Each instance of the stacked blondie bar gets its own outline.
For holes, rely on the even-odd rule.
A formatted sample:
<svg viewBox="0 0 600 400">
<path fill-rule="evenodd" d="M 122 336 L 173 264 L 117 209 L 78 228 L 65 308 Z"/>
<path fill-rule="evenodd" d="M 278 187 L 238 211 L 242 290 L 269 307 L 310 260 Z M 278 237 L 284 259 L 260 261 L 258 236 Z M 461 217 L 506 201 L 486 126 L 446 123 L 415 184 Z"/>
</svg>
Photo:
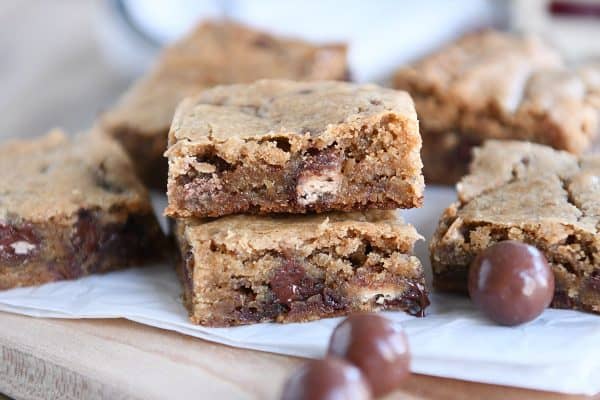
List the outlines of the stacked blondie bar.
<svg viewBox="0 0 600 400">
<path fill-rule="evenodd" d="M 193 322 L 211 326 L 227 326 L 265 321 L 296 322 L 346 314 L 353 311 L 402 310 L 421 316 L 428 303 L 422 266 L 412 254 L 413 245 L 419 236 L 413 227 L 398 220 L 391 209 L 417 207 L 422 203 L 424 187 L 420 155 L 421 141 L 415 109 L 408 94 L 376 86 L 327 81 L 299 82 L 280 80 L 262 80 L 251 84 L 219 86 L 184 100 L 177 108 L 169 134 L 168 158 L 169 162 L 167 215 L 175 219 L 175 235 L 181 255 L 178 271 L 184 287 L 184 300 Z"/>
</svg>

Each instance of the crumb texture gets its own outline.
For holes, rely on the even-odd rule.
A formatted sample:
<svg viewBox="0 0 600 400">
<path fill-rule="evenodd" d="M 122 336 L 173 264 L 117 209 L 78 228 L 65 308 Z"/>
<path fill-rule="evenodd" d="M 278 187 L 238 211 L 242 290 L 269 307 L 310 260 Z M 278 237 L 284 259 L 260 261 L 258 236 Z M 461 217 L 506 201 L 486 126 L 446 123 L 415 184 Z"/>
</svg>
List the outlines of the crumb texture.
<svg viewBox="0 0 600 400">
<path fill-rule="evenodd" d="M 226 326 L 267 321 L 298 322 L 345 314 L 354 311 L 402 310 L 421 316 L 428 304 L 423 271 L 418 259 L 411 255 L 414 242 L 420 238 L 412 226 L 407 225 L 396 219 L 393 212 L 372 211 L 365 213 L 333 214 L 308 216 L 258 217 L 241 215 L 226 217 L 210 222 L 177 221 L 176 235 L 182 255 L 179 272 L 184 284 L 184 297 L 193 322 L 213 326 Z"/>
</svg>

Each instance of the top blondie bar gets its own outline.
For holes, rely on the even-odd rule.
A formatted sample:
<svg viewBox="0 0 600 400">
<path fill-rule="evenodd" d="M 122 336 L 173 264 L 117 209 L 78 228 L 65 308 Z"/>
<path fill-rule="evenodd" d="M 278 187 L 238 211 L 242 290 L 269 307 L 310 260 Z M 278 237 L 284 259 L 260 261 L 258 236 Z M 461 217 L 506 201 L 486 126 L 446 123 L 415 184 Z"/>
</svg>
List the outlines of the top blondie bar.
<svg viewBox="0 0 600 400">
<path fill-rule="evenodd" d="M 168 199 L 167 215 L 175 217 L 214 217 L 237 213 L 293 213 L 360 210 L 374 208 L 385 209 L 418 207 L 422 204 L 424 186 L 420 154 L 421 142 L 416 113 L 410 96 L 405 92 L 382 88 L 375 85 L 359 85 L 342 82 L 297 82 L 282 80 L 263 80 L 252 84 L 216 87 L 184 100 L 177 109 L 169 135 L 169 148 L 166 154 L 169 160 Z"/>
<path fill-rule="evenodd" d="M 102 128 L 121 143 L 133 159 L 137 172 L 147 184 L 164 189 L 166 178 L 166 163 L 162 156 L 167 146 L 167 135 L 176 106 L 185 97 L 213 85 L 251 82 L 263 78 L 278 78 L 304 80 L 341 80 L 347 78 L 346 46 L 338 44 L 316 46 L 300 40 L 275 37 L 263 32 L 230 22 L 220 21 L 210 21 L 201 24 L 189 35 L 167 48 L 147 75 L 141 78 L 101 120 Z"/>
<path fill-rule="evenodd" d="M 418 114 L 422 122 L 424 172 L 427 180 L 436 183 L 453 183 L 466 173 L 471 156 L 471 149 L 487 139 L 522 140 L 545 144 L 557 149 L 579 154 L 589 148 L 598 131 L 600 68 L 591 65 L 579 68 L 566 68 L 559 54 L 537 38 L 493 31 L 485 31 L 468 35 L 411 66 L 400 69 L 394 77 L 394 88 L 407 90 L 413 96 Z"/>
</svg>

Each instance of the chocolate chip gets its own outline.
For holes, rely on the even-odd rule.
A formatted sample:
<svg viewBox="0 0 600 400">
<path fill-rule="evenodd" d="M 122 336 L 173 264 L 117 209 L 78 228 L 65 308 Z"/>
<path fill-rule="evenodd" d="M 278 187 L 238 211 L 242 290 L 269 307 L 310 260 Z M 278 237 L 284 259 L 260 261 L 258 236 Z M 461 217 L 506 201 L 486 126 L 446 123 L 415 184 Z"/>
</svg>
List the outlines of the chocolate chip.
<svg viewBox="0 0 600 400">
<path fill-rule="evenodd" d="M 77 253 L 84 254 L 88 254 L 94 251 L 98 244 L 99 239 L 98 224 L 94 215 L 88 210 L 82 209 L 78 211 L 77 218 L 71 241 L 73 247 Z"/>
<path fill-rule="evenodd" d="M 480 144 L 480 141 L 464 137 L 460 141 L 454 152 L 454 157 L 452 157 L 453 160 L 457 161 L 461 164 L 467 164 L 471 162 L 472 156 L 472 149 Z"/>
<path fill-rule="evenodd" d="M 367 382 L 359 369 L 345 361 L 333 358 L 321 360 L 313 360 L 306 363 L 293 373 L 285 383 L 281 397 L 282 400 L 365 400 L 372 398 L 371 392 Z"/>
<path fill-rule="evenodd" d="M 596 272 L 595 271 L 588 279 L 588 285 L 592 290 L 600 292 L 600 273 Z"/>
<path fill-rule="evenodd" d="M 353 253 L 348 256 L 348 259 L 352 265 L 353 268 L 355 269 L 363 266 L 366 261 L 368 257 L 368 254 L 372 251 L 372 247 L 370 243 L 364 242 L 359 245 L 359 246 Z"/>
<path fill-rule="evenodd" d="M 369 100 L 370 104 L 377 106 L 382 104 L 382 102 L 380 100 L 376 99 L 371 99 Z"/>
<path fill-rule="evenodd" d="M 270 287 L 278 302 L 282 304 L 290 304 L 295 301 L 300 301 L 305 300 L 312 296 L 319 293 L 323 288 L 323 284 L 319 281 L 315 280 L 308 276 L 303 266 L 295 260 L 289 259 L 285 259 L 280 267 L 276 270 L 273 276 L 270 280 Z"/>
<path fill-rule="evenodd" d="M 341 162 L 341 155 L 334 145 L 322 150 L 313 148 L 307 149 L 303 165 L 303 169 L 306 171 L 317 172 L 326 169 L 339 169 Z"/>
<path fill-rule="evenodd" d="M 410 373 L 410 355 L 407 337 L 403 331 L 395 326 L 386 318 L 373 314 L 356 314 L 350 316 L 338 325 L 334 330 L 329 343 L 328 355 L 342 358 L 357 366 L 366 378 L 370 385 L 376 397 L 384 395 L 396 389 Z"/>
<path fill-rule="evenodd" d="M 347 303 L 343 296 L 339 293 L 329 288 L 323 288 L 322 299 L 323 305 L 333 310 L 343 310 L 347 308 Z"/>
<path fill-rule="evenodd" d="M 183 265 L 183 279 L 186 292 L 191 293 L 193 290 L 193 271 L 195 263 L 194 253 L 190 249 L 184 254 Z"/>
<path fill-rule="evenodd" d="M 571 309 L 575 308 L 575 302 L 568 295 L 565 291 L 560 290 L 555 293 L 553 299 L 552 303 L 552 307 L 556 308 L 567 309 Z"/>
<path fill-rule="evenodd" d="M 35 231 L 33 225 L 27 223 L 17 226 L 9 224 L 4 224 L 0 223 L 0 258 L 3 262 L 20 263 L 38 254 L 40 250 L 41 239 Z"/>
<path fill-rule="evenodd" d="M 412 282 L 406 282 L 407 288 L 400 299 L 388 300 L 383 301 L 385 305 L 398 305 L 408 313 L 417 317 L 424 317 L 426 308 L 430 305 L 430 303 L 427 292 L 423 286 Z"/>
<path fill-rule="evenodd" d="M 94 181 L 96 185 L 106 191 L 117 194 L 120 194 L 124 192 L 124 188 L 119 184 L 113 181 L 108 177 L 106 169 L 105 162 L 104 161 L 99 164 L 97 168 L 92 170 Z"/>
<path fill-rule="evenodd" d="M 272 38 L 267 35 L 260 35 L 256 37 L 252 43 L 255 46 L 261 48 L 270 48 L 273 44 L 274 42 Z"/>
<path fill-rule="evenodd" d="M 543 254 L 535 247 L 516 241 L 503 241 L 489 247 L 476 257 L 471 265 L 469 273 L 469 293 L 475 305 L 479 308 L 491 319 L 502 325 L 513 326 L 533 320 L 543 312 L 550 304 L 553 297 L 555 284 L 554 275 Z"/>
<path fill-rule="evenodd" d="M 305 95 L 308 94 L 313 93 L 313 90 L 309 89 L 302 89 L 297 92 L 297 94 L 301 95 Z"/>
<path fill-rule="evenodd" d="M 70 270 L 66 272 L 65 278 L 74 278 L 80 276 L 84 269 L 89 273 L 99 270 L 107 260 L 117 259 L 126 264 L 147 253 L 143 257 L 160 256 L 160 247 L 150 241 L 155 233 L 146 222 L 148 217 L 143 215 L 136 216 L 132 215 L 121 223 L 102 224 L 98 217 L 93 211 L 82 209 L 78 212 L 71 239 L 71 243 L 73 254 L 70 264 Z"/>
</svg>

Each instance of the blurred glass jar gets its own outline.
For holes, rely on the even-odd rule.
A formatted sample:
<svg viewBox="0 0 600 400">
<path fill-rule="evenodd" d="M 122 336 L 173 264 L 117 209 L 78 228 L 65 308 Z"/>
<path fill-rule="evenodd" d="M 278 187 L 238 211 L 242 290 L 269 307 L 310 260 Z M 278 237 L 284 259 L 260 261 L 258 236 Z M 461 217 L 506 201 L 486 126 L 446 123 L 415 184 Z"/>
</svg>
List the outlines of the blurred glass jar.
<svg viewBox="0 0 600 400">
<path fill-rule="evenodd" d="M 406 0 L 379 0 L 375 2 L 366 2 L 362 0 L 346 0 L 342 2 L 335 0 L 308 1 L 302 0 L 204 0 L 108 0 L 103 2 L 98 21 L 99 36 L 107 57 L 126 75 L 138 75 L 149 65 L 159 47 L 180 37 L 201 19 L 225 17 L 278 34 L 299 37 L 316 42 L 333 41 L 344 41 L 350 43 L 349 60 L 353 76 L 358 81 L 381 81 L 401 64 L 414 60 L 469 31 L 491 26 L 507 27 L 508 3 L 501 0 L 463 0 L 459 2 L 449 2 L 445 0 L 426 0 L 418 2 Z"/>
</svg>

